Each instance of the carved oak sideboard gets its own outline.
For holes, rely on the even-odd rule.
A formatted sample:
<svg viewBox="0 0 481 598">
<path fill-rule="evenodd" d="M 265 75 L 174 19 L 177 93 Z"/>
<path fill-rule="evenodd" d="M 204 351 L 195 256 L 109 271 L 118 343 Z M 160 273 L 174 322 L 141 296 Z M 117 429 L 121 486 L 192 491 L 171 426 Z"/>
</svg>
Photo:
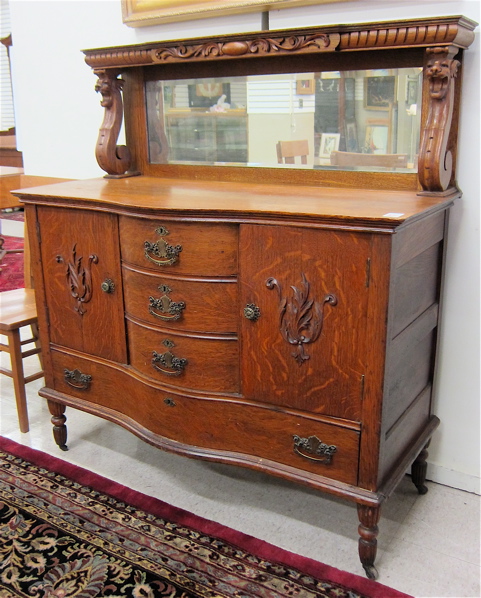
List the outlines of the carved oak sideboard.
<svg viewBox="0 0 481 598">
<path fill-rule="evenodd" d="M 455 183 L 456 136 L 462 51 L 471 43 L 475 24 L 459 16 L 417 21 L 265 32 L 202 40 L 190 40 L 86 51 L 86 60 L 95 70 L 105 112 L 96 155 L 107 176 L 17 192 L 26 206 L 32 248 L 46 384 L 39 394 L 48 400 L 57 444 L 66 451 L 65 406 L 78 408 L 120 424 L 152 444 L 180 454 L 251 467 L 357 502 L 360 558 L 368 577 L 375 577 L 376 536 L 381 507 L 411 464 L 413 481 L 422 495 L 425 491 L 427 445 L 440 420 L 431 412 L 444 246 L 449 208 L 460 195 Z M 270 165 L 205 163 L 208 124 L 219 111 L 215 144 L 239 144 L 238 134 L 230 139 L 225 110 L 242 110 L 238 83 L 215 80 L 224 72 L 241 77 L 294 74 L 295 110 L 289 114 L 290 122 L 326 122 L 325 102 L 315 99 L 335 89 L 340 105 L 328 117 L 338 130 L 312 129 L 321 146 L 305 169 L 295 164 Z M 375 114 L 368 124 L 355 123 L 357 135 L 364 126 L 372 143 L 380 143 L 368 126 L 387 126 L 391 134 L 384 153 L 399 153 L 405 131 L 395 124 L 418 111 L 419 129 L 404 147 L 415 141 L 416 162 L 406 169 L 332 167 L 323 160 L 328 141 L 338 145 L 335 151 L 353 151 L 350 106 L 360 113 Z M 197 128 L 188 133 L 202 145 L 202 161 L 169 159 L 169 144 L 184 133 L 168 129 L 166 110 L 195 112 Z M 356 70 L 415 69 L 373 81 L 358 83 Z M 247 88 L 248 107 L 241 121 L 249 127 L 256 119 L 255 79 Z M 128 147 L 116 146 L 124 107 Z M 249 146 L 256 133 L 254 126 L 243 139 L 243 151 L 257 151 Z M 361 107 L 350 88 L 367 94 Z M 302 111 L 313 101 L 312 118 Z M 264 116 L 266 139 L 270 116 Z M 184 89 L 186 106 L 179 106 Z"/>
</svg>

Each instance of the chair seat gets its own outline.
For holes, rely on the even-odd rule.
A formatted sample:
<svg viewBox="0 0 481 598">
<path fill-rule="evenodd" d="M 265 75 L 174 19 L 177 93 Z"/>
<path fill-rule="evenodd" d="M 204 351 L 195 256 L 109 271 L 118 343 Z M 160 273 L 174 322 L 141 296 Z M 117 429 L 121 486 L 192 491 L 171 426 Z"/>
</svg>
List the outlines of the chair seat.
<svg viewBox="0 0 481 598">
<path fill-rule="evenodd" d="M 0 292 L 0 331 L 5 331 L 14 329 L 37 322 L 37 314 L 35 300 L 35 293 L 33 289 L 24 289 L 22 288 L 9 291 Z"/>
</svg>

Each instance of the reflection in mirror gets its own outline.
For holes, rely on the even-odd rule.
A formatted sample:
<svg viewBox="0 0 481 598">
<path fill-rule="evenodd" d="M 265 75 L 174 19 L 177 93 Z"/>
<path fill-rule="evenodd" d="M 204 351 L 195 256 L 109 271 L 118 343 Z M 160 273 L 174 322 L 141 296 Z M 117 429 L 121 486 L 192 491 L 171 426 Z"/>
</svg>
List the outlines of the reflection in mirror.
<svg viewBox="0 0 481 598">
<path fill-rule="evenodd" d="M 146 88 L 150 162 L 156 164 L 203 164 L 290 168 L 304 168 L 379 171 L 416 172 L 419 146 L 422 68 L 414 68 L 272 75 L 146 82 Z"/>
</svg>

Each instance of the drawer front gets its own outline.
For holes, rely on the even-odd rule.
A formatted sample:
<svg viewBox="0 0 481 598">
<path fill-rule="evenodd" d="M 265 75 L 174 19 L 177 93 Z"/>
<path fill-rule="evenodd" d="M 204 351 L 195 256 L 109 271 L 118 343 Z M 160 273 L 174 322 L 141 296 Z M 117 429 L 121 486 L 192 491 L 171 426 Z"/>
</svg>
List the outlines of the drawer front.
<svg viewBox="0 0 481 598">
<path fill-rule="evenodd" d="M 174 329 L 196 331 L 200 332 L 233 333 L 237 331 L 237 282 L 210 281 L 210 282 L 173 279 L 163 275 L 136 272 L 124 266 L 123 272 L 125 307 L 127 314 L 150 323 Z"/>
<path fill-rule="evenodd" d="M 175 450 L 200 456 L 210 456 L 209 449 L 221 459 L 224 455 L 229 461 L 256 467 L 264 471 L 273 472 L 283 471 L 284 475 L 299 478 L 297 473 L 284 469 L 283 466 L 355 485 L 357 481 L 359 446 L 359 432 L 313 419 L 286 413 L 224 398 L 195 398 L 154 388 L 133 377 L 122 367 L 109 367 L 96 362 L 53 351 L 52 355 L 55 374 L 55 390 L 86 400 L 91 411 L 105 407 L 118 413 L 118 422 L 140 431 L 147 431 L 184 446 L 171 444 Z M 77 370 L 90 378 L 86 389 L 79 389 L 80 383 L 65 378 L 65 370 L 71 372 Z M 159 444 L 166 445 L 160 438 Z"/>
<path fill-rule="evenodd" d="M 164 220 L 146 220 L 124 216 L 120 220 L 120 233 L 122 258 L 124 262 L 164 273 L 172 272 L 203 276 L 230 276 L 237 275 L 238 225 L 208 223 L 188 223 Z"/>
<path fill-rule="evenodd" d="M 160 382 L 173 386 L 206 391 L 236 393 L 240 392 L 239 375 L 239 355 L 237 337 L 218 338 L 183 336 L 153 329 L 129 321 L 127 322 L 130 357 L 130 364 L 144 374 Z"/>
</svg>

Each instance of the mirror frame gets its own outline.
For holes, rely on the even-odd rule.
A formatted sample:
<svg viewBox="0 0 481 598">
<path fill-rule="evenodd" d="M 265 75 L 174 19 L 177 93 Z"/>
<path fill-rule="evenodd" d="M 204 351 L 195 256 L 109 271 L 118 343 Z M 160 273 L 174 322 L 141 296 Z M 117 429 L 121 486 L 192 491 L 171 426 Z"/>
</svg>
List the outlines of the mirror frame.
<svg viewBox="0 0 481 598">
<path fill-rule="evenodd" d="M 104 117 L 99 133 L 96 149 L 97 162 L 110 179 L 140 174 L 172 178 L 279 183 L 357 188 L 420 190 L 424 193 L 444 193 L 456 184 L 455 168 L 460 90 L 460 70 L 463 52 L 474 40 L 475 22 L 460 16 L 449 16 L 415 20 L 268 31 L 183 40 L 157 42 L 128 46 L 84 50 L 85 60 L 98 78 L 95 88 L 101 95 Z M 417 173 L 282 169 L 265 167 L 165 164 L 150 164 L 148 156 L 147 121 L 145 95 L 145 81 L 155 79 L 175 79 L 233 75 L 291 73 L 401 67 L 423 66 L 420 148 Z M 117 144 L 125 110 L 126 146 Z"/>
</svg>

